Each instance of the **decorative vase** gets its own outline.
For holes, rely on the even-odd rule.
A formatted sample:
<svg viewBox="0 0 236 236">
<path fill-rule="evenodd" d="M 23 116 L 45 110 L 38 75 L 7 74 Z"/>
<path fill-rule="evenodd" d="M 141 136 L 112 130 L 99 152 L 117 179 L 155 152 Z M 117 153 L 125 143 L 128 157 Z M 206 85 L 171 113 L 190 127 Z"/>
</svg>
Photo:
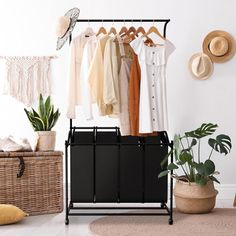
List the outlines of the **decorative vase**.
<svg viewBox="0 0 236 236">
<path fill-rule="evenodd" d="M 208 181 L 206 185 L 202 186 L 197 185 L 195 182 L 186 182 L 179 180 L 177 180 L 175 185 L 174 192 L 176 207 L 178 211 L 185 213 L 194 214 L 203 213 L 207 213 L 211 211 L 214 207 L 215 206 L 216 196 L 218 192 L 214 187 L 214 185 L 212 181 Z"/>
<path fill-rule="evenodd" d="M 38 131 L 37 134 L 37 140 L 36 151 L 54 151 L 55 149 L 56 136 L 56 132 L 54 131 Z"/>
</svg>

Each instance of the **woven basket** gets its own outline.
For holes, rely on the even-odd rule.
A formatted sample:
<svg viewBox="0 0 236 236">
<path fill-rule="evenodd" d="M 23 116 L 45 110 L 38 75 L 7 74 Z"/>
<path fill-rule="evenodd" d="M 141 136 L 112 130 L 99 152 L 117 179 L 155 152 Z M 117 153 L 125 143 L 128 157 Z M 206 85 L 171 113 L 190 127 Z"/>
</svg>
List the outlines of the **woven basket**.
<svg viewBox="0 0 236 236">
<path fill-rule="evenodd" d="M 62 158 L 63 152 L 0 152 L 0 204 L 11 204 L 15 205 L 31 215 L 46 214 L 60 212 L 63 210 L 63 162 Z"/>
</svg>

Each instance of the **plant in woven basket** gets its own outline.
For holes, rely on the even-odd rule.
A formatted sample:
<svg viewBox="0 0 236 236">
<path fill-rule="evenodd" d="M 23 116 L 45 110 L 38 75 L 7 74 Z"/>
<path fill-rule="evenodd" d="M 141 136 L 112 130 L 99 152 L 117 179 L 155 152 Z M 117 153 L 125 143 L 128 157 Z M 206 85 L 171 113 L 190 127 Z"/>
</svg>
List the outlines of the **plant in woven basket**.
<svg viewBox="0 0 236 236">
<path fill-rule="evenodd" d="M 60 115 L 59 110 L 58 108 L 55 112 L 54 107 L 54 106 L 51 102 L 51 98 L 52 97 L 48 96 L 45 101 L 42 95 L 41 93 L 39 97 L 38 111 L 35 111 L 32 107 L 31 110 L 24 109 L 25 112 L 35 132 L 37 132 L 38 138 L 37 143 L 36 150 L 43 151 L 50 151 L 54 150 L 55 146 L 55 138 L 56 134 L 55 131 L 51 131 L 51 130 L 55 125 Z"/>
<path fill-rule="evenodd" d="M 227 155 L 230 151 L 232 147 L 231 140 L 229 136 L 224 134 L 220 134 L 214 138 L 209 138 L 208 143 L 211 148 L 208 156 L 203 161 L 203 157 L 201 154 L 201 144 L 202 140 L 206 137 L 214 134 L 218 125 L 210 123 L 203 123 L 200 127 L 194 130 L 189 132 L 185 132 L 183 136 L 176 134 L 174 138 L 174 146 L 173 150 L 169 152 L 165 159 L 162 161 L 161 166 L 163 167 L 168 160 L 168 158 L 173 152 L 175 160 L 175 163 L 170 163 L 167 167 L 167 169 L 163 171 L 159 174 L 159 178 L 168 174 L 171 170 L 175 173 L 171 176 L 178 179 L 180 178 L 190 182 L 194 182 L 201 186 L 206 185 L 209 180 L 219 183 L 215 175 L 220 173 L 215 169 L 215 164 L 212 159 L 212 155 L 214 151 L 218 152 L 222 154 Z M 180 168 L 182 170 L 184 175 L 179 176 L 175 171 Z"/>
<path fill-rule="evenodd" d="M 173 154 L 175 161 L 167 165 L 167 169 L 161 172 L 158 177 L 164 176 L 173 171 L 172 177 L 177 179 L 174 190 L 175 201 L 177 210 L 178 210 L 184 213 L 208 213 L 214 208 L 216 199 L 218 192 L 214 187 L 214 181 L 218 183 L 219 182 L 215 175 L 220 173 L 215 169 L 215 164 L 212 159 L 212 155 L 214 151 L 227 155 L 230 151 L 232 147 L 230 136 L 224 134 L 220 134 L 214 138 L 208 138 L 208 144 L 211 149 L 208 156 L 201 155 L 201 143 L 205 137 L 213 135 L 219 125 L 210 123 L 203 123 L 200 127 L 183 135 L 175 135 L 174 140 L 174 146 L 173 148 L 164 159 L 161 164 L 162 169 L 168 160 L 169 155 Z M 182 169 L 183 175 L 178 175 L 177 170 Z"/>
<path fill-rule="evenodd" d="M 54 113 L 54 106 L 55 105 L 51 104 L 51 100 L 50 96 L 48 96 L 44 103 L 44 100 L 42 94 L 40 94 L 39 99 L 38 112 L 36 112 L 32 107 L 31 110 L 24 109 L 25 112 L 32 126 L 35 131 L 50 131 L 55 125 L 60 115 L 59 110 L 58 108 Z"/>
</svg>

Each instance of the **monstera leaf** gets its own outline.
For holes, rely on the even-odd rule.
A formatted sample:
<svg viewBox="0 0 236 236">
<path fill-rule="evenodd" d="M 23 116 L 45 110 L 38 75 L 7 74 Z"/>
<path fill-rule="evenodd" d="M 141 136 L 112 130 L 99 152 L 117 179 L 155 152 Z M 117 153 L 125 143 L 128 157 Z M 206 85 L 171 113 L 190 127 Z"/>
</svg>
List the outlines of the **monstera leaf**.
<svg viewBox="0 0 236 236">
<path fill-rule="evenodd" d="M 203 123 L 198 129 L 188 132 L 187 132 L 184 134 L 188 137 L 196 138 L 199 139 L 209 135 L 212 135 L 215 131 L 218 126 L 217 124 L 207 123 Z"/>
<path fill-rule="evenodd" d="M 208 140 L 208 144 L 216 151 L 220 153 L 224 153 L 226 155 L 229 153 L 232 147 L 231 140 L 229 136 L 223 134 L 216 136 L 216 139 L 209 138 L 211 139 Z"/>
</svg>

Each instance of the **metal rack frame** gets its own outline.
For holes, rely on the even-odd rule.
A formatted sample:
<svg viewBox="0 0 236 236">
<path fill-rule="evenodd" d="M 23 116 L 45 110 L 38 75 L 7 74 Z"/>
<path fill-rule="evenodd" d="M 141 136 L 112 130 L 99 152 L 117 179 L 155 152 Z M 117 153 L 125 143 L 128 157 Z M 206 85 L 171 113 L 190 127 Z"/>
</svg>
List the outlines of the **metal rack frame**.
<svg viewBox="0 0 236 236">
<path fill-rule="evenodd" d="M 170 186 L 169 187 L 169 196 L 170 204 L 169 208 L 165 202 L 160 203 L 160 207 L 111 207 L 78 207 L 74 206 L 74 202 L 69 199 L 69 194 L 68 187 L 69 189 L 68 176 L 68 170 L 69 166 L 68 161 L 68 148 L 74 145 L 79 145 L 72 142 L 71 138 L 74 131 L 78 129 L 82 129 L 86 130 L 91 129 L 97 130 L 98 128 L 106 130 L 113 129 L 120 129 L 116 127 L 79 127 L 73 126 L 73 122 L 70 118 L 70 124 L 69 128 L 68 137 L 65 143 L 65 189 L 66 187 L 65 205 L 66 209 L 65 214 L 65 224 L 68 225 L 69 223 L 69 216 L 96 215 L 153 215 L 170 216 L 168 221 L 171 226 L 173 223 L 173 178 L 169 177 Z M 163 32 L 163 36 L 166 37 L 166 31 L 167 25 L 170 21 L 170 19 L 78 19 L 77 22 L 154 22 L 160 22 L 164 23 Z M 166 210 L 166 212 L 150 212 L 146 213 L 142 212 L 123 212 L 119 213 L 111 212 L 91 212 L 91 210 L 139 210 Z M 165 145 L 172 149 L 173 149 L 173 141 L 169 142 L 169 140 L 166 132 L 162 132 L 163 137 L 167 138 L 165 143 L 161 143 L 161 145 Z M 73 210 L 87 210 L 90 212 L 70 212 Z M 173 162 L 173 154 L 171 154 L 170 162 Z M 69 43 L 72 39 L 72 35 L 69 36 Z M 127 145 L 132 145 L 131 143 Z"/>
</svg>

